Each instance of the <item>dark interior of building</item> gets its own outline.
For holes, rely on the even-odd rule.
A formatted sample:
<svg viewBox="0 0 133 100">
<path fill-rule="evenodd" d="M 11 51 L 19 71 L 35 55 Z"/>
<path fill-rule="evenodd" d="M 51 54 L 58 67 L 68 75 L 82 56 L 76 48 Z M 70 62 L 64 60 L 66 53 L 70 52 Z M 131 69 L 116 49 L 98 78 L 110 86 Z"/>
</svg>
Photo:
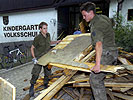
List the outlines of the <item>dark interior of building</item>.
<svg viewBox="0 0 133 100">
<path fill-rule="evenodd" d="M 61 38 L 67 35 L 73 34 L 74 30 L 74 28 L 79 28 L 79 25 L 82 20 L 82 16 L 80 12 L 80 8 L 81 4 L 80 2 L 79 4 L 77 4 L 66 6 L 61 6 L 57 8 L 58 12 L 58 36 Z M 103 0 L 102 2 L 95 2 L 97 8 L 96 11 L 97 14 L 103 14 L 107 16 L 109 16 L 109 3 Z M 87 30 L 86 32 L 88 32 Z"/>
</svg>

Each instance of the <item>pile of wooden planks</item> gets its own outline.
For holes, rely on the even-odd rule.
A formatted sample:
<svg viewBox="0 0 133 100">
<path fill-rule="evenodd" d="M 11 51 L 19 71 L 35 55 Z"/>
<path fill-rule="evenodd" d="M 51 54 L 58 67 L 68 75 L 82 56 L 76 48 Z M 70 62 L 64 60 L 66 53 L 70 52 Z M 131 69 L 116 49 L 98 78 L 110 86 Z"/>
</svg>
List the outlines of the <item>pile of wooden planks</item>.
<svg viewBox="0 0 133 100">
<path fill-rule="evenodd" d="M 78 35 L 71 35 L 64 38 L 62 42 L 55 47 L 46 54 L 39 59 L 39 64 L 42 65 L 46 65 L 59 67 L 65 69 L 63 70 L 59 70 L 55 72 L 54 72 L 52 76 L 50 76 L 51 79 L 49 83 L 49 87 L 46 89 L 41 91 L 39 95 L 34 99 L 37 100 L 50 100 L 54 97 L 58 100 L 60 100 L 63 95 L 67 93 L 70 96 L 75 100 L 89 100 L 90 97 L 92 93 L 90 88 L 89 79 L 90 69 L 96 64 L 94 63 L 95 57 L 95 50 L 92 50 L 92 47 L 90 41 L 90 34 L 82 34 Z M 132 100 L 133 96 L 133 91 L 132 93 L 133 87 L 133 64 L 126 58 L 132 58 L 133 54 L 125 52 L 120 49 L 119 50 L 120 54 L 118 59 L 119 61 L 117 66 L 106 65 L 106 66 L 101 65 L 101 71 L 106 72 L 107 74 L 105 81 L 105 85 L 107 89 L 107 92 L 109 100 L 124 100 L 122 99 L 128 100 Z M 41 77 L 37 82 L 35 86 L 35 91 L 37 91 L 41 89 L 39 88 L 43 83 L 43 78 Z M 26 90 L 30 87 L 27 87 L 23 89 Z M 126 57 L 125 57 L 121 55 L 126 55 Z"/>
<path fill-rule="evenodd" d="M 51 77 L 51 79 L 49 83 L 49 87 L 46 89 L 44 91 L 43 88 L 39 88 L 39 86 L 43 85 L 43 77 L 39 78 L 35 86 L 35 92 L 40 91 L 40 92 L 40 94 L 34 99 L 37 100 L 50 100 L 53 98 L 57 100 L 62 100 L 60 99 L 64 96 L 62 95 L 68 94 L 74 100 L 89 100 L 92 94 L 89 82 L 89 73 L 87 72 L 64 69 L 65 70 L 59 70 L 55 71 Z M 129 71 L 131 70 L 121 70 L 117 75 L 112 73 L 107 73 L 106 79 L 105 80 L 105 84 L 107 91 L 108 99 L 111 100 L 132 100 L 133 96 L 133 73 L 132 75 Z"/>
</svg>

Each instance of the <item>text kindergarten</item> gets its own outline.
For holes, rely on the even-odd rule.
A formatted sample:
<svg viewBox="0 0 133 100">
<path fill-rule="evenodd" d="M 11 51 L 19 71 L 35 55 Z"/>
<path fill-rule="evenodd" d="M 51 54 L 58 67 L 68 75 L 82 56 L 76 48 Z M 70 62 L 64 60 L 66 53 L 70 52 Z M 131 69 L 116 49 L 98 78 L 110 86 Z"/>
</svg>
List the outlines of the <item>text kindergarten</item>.
<svg viewBox="0 0 133 100">
<path fill-rule="evenodd" d="M 35 37 L 38 33 L 39 28 L 37 24 L 33 25 L 25 25 L 11 26 L 7 26 L 3 27 L 4 36 L 7 37 Z"/>
</svg>

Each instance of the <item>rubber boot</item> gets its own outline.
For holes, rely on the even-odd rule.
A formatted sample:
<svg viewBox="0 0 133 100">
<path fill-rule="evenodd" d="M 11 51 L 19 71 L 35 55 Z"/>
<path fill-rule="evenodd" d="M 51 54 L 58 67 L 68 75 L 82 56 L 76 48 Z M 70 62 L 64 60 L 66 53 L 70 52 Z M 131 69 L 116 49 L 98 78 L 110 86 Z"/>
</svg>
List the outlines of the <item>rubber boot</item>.
<svg viewBox="0 0 133 100">
<path fill-rule="evenodd" d="M 30 97 L 34 96 L 34 84 L 31 84 L 29 91 L 29 93 Z"/>
</svg>

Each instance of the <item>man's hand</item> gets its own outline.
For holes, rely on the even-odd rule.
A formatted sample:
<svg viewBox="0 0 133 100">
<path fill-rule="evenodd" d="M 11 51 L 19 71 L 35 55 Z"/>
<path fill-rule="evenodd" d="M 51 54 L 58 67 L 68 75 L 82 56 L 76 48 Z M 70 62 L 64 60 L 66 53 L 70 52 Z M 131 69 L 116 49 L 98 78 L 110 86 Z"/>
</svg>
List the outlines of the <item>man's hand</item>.
<svg viewBox="0 0 133 100">
<path fill-rule="evenodd" d="M 95 73 L 99 73 L 100 71 L 100 65 L 96 65 L 90 69 L 92 70 L 90 71 L 94 71 Z"/>
<path fill-rule="evenodd" d="M 32 59 L 32 60 L 34 64 L 37 64 L 38 62 L 39 61 L 35 58 Z"/>
<path fill-rule="evenodd" d="M 61 40 L 59 40 L 58 39 L 57 44 L 61 42 Z"/>
</svg>

